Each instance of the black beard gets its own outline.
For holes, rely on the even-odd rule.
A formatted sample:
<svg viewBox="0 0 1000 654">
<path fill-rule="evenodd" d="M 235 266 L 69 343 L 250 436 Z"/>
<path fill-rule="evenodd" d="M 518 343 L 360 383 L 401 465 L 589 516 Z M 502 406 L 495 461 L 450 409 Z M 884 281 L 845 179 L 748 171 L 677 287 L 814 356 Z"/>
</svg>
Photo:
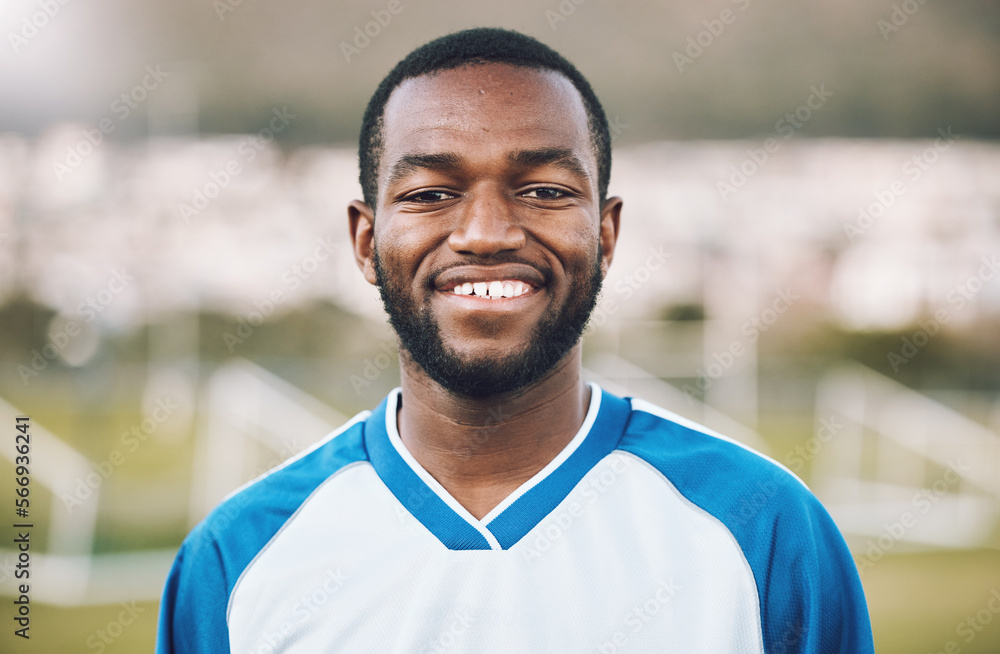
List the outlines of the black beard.
<svg viewBox="0 0 1000 654">
<path fill-rule="evenodd" d="M 445 346 L 441 338 L 439 325 L 432 317 L 428 306 L 417 307 L 408 291 L 408 286 L 400 280 L 387 274 L 378 255 L 378 248 L 374 247 L 373 262 L 377 284 L 385 310 L 402 346 L 430 378 L 452 393 L 478 399 L 515 392 L 533 384 L 550 372 L 579 340 L 596 305 L 602 282 L 601 262 L 603 253 L 599 243 L 597 257 L 587 279 L 574 279 L 569 294 L 570 301 L 554 314 L 550 310 L 536 326 L 525 350 L 497 359 L 462 360 Z"/>
</svg>

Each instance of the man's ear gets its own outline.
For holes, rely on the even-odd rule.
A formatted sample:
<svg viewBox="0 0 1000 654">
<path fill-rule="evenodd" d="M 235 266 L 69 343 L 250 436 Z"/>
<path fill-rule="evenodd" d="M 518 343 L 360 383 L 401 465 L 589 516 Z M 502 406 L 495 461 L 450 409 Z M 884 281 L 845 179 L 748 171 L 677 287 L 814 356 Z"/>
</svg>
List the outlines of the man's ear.
<svg viewBox="0 0 1000 654">
<path fill-rule="evenodd" d="M 607 199 L 604 203 L 601 210 L 600 236 L 603 253 L 603 257 L 601 263 L 602 275 L 606 276 L 612 260 L 619 231 L 619 221 L 623 200 L 616 196 Z"/>
<path fill-rule="evenodd" d="M 367 204 L 359 200 L 354 200 L 349 203 L 348 210 L 349 225 L 353 249 L 356 262 L 363 273 L 366 280 L 372 285 L 376 285 L 376 276 L 373 262 L 374 246 L 374 213 Z"/>
</svg>

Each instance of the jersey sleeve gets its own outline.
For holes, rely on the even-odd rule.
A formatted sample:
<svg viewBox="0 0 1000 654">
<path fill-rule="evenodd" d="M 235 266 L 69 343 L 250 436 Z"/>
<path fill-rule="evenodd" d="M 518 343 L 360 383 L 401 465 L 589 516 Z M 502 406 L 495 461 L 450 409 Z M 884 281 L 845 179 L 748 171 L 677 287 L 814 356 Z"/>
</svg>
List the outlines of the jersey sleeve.
<svg viewBox="0 0 1000 654">
<path fill-rule="evenodd" d="M 816 498 L 793 479 L 786 488 L 776 491 L 772 511 L 763 511 L 742 528 L 737 535 L 757 580 L 762 613 L 765 652 L 813 654 L 874 654 L 874 647 L 868 611 L 857 568 L 844 540 L 829 514 Z M 779 470 L 775 474 L 789 474 Z"/>
<path fill-rule="evenodd" d="M 192 532 L 181 546 L 168 576 L 160 606 L 156 650 L 156 654 L 206 654 L 230 651 L 226 616 L 228 603 L 228 585 L 224 576 L 225 568 L 217 541 L 212 535 L 209 525 L 203 523 Z"/>
<path fill-rule="evenodd" d="M 733 535 L 750 567 L 757 587 L 764 652 L 771 654 L 874 654 L 874 648 L 868 611 L 857 568 L 842 535 L 823 505 L 793 473 L 760 454 L 717 435 L 636 410 L 619 446 L 652 464 L 685 498 L 720 521 Z"/>
</svg>

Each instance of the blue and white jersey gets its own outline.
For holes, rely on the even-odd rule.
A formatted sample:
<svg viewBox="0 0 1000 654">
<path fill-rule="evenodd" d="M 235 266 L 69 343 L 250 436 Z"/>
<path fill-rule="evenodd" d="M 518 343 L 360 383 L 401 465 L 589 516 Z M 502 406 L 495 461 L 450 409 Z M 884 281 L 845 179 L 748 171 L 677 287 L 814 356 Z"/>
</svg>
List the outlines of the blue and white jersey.
<svg viewBox="0 0 1000 654">
<path fill-rule="evenodd" d="M 855 564 L 837 528 L 816 498 L 792 473 L 758 453 L 641 400 L 619 398 L 593 385 L 591 403 L 582 428 L 554 460 L 484 517 L 477 520 L 416 462 L 400 440 L 396 426 L 397 388 L 372 412 L 362 412 L 336 433 L 229 497 L 192 531 L 180 549 L 166 585 L 160 616 L 157 651 L 163 653 L 493 653 L 677 652 L 685 654 L 830 652 L 857 654 L 874 651 L 866 605 Z"/>
</svg>

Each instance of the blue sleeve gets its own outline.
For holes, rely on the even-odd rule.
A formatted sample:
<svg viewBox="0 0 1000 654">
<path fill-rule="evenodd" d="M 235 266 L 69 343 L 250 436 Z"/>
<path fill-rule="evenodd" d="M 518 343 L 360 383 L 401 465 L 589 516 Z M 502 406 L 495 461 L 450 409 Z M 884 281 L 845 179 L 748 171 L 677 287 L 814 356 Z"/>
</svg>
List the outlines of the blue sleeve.
<svg viewBox="0 0 1000 654">
<path fill-rule="evenodd" d="M 366 459 L 361 420 L 369 414 L 363 413 L 303 454 L 288 461 L 221 503 L 189 534 L 182 545 L 168 576 L 160 608 L 156 654 L 193 654 L 230 652 L 227 617 L 229 598 L 240 576 L 261 550 L 306 499 L 327 477 L 346 465 Z"/>
<path fill-rule="evenodd" d="M 211 537 L 208 526 L 203 523 L 190 534 L 181 547 L 168 576 L 160 607 L 156 649 L 156 654 L 210 654 L 230 651 L 226 617 L 229 585 L 224 577 L 225 568 L 216 539 Z"/>
<path fill-rule="evenodd" d="M 735 537 L 755 577 L 760 605 L 764 650 L 769 654 L 875 654 L 866 602 L 856 565 L 835 523 L 817 499 L 794 475 L 760 455 L 735 444 L 643 412 L 634 412 L 628 429 L 619 446 L 652 464 L 690 501 L 721 521 Z"/>
<path fill-rule="evenodd" d="M 778 484 L 771 511 L 762 511 L 745 525 L 734 524 L 730 527 L 743 547 L 758 584 L 766 652 L 814 654 L 875 654 L 867 606 L 857 568 L 844 540 L 830 516 L 814 495 L 792 478 L 786 490 Z M 791 476 L 775 467 L 775 475 Z"/>
</svg>

